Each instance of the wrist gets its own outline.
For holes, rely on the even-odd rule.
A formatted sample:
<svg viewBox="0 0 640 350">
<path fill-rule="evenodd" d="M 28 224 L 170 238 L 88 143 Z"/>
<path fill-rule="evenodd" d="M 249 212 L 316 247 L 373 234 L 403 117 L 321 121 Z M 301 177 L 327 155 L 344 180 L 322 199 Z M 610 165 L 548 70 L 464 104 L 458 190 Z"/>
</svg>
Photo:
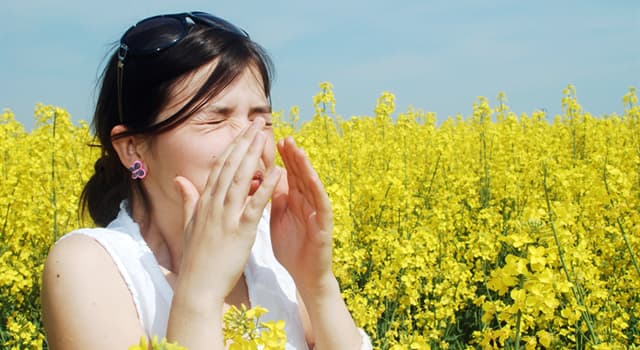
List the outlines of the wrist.
<svg viewBox="0 0 640 350">
<path fill-rule="evenodd" d="M 177 289 L 173 298 L 168 322 L 166 335 L 167 339 L 173 342 L 177 342 L 181 345 L 189 349 L 200 349 L 211 348 L 212 344 L 218 344 L 222 345 L 224 343 L 222 331 L 223 326 L 222 321 L 222 316 L 223 304 L 220 302 L 211 302 L 198 298 L 191 298 L 189 294 L 183 293 L 179 293 Z"/>
<path fill-rule="evenodd" d="M 341 298 L 340 288 L 337 280 L 333 273 L 331 273 L 319 279 L 316 279 L 313 283 L 305 282 L 298 283 L 298 281 L 295 281 L 299 292 L 305 303 L 311 300 L 321 300 L 333 296 L 338 296 Z"/>
<path fill-rule="evenodd" d="M 196 288 L 182 280 L 178 279 L 175 284 L 172 302 L 172 308 L 177 307 L 191 314 L 201 317 L 205 317 L 210 314 L 213 315 L 220 316 L 223 308 L 225 297 L 222 293 L 209 290 L 202 288 Z"/>
<path fill-rule="evenodd" d="M 298 290 L 308 314 L 315 337 L 315 346 L 319 349 L 359 349 L 363 340 L 349 311 L 341 295 L 338 281 L 333 274 L 323 279 L 323 283 L 310 286 L 303 286 Z"/>
</svg>

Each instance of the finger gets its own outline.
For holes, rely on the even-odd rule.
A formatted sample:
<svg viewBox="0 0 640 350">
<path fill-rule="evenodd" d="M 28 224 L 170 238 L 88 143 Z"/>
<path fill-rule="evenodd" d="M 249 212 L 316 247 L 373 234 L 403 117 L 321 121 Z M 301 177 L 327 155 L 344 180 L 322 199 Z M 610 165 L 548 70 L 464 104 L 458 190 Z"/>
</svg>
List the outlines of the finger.
<svg viewBox="0 0 640 350">
<path fill-rule="evenodd" d="M 299 176 L 296 177 L 300 184 L 298 185 L 306 189 L 305 193 L 309 194 L 305 196 L 312 202 L 318 213 L 323 219 L 331 218 L 332 212 L 330 201 L 327 193 L 322 183 L 318 174 L 311 164 L 310 160 L 302 149 L 296 149 L 294 157 L 295 168 L 297 169 Z"/>
<path fill-rule="evenodd" d="M 234 151 L 237 147 L 240 142 L 247 139 L 247 134 L 251 132 L 251 127 L 254 123 L 249 123 L 243 127 L 238 134 L 229 144 L 222 153 L 214 157 L 213 163 L 211 167 L 211 171 L 207 180 L 205 187 L 210 194 L 215 187 L 218 181 L 219 176 L 225 166 L 229 157 Z"/>
<path fill-rule="evenodd" d="M 309 185 L 309 175 L 316 175 L 314 170 L 311 174 L 305 166 L 304 159 L 308 159 L 303 149 L 295 145 L 294 142 L 291 153 L 292 163 L 292 168 L 295 169 L 296 174 L 295 178 L 296 182 L 298 188 L 303 189 L 307 188 Z M 310 169 L 313 170 L 313 168 Z"/>
<path fill-rule="evenodd" d="M 285 206 L 291 202 L 295 202 L 293 209 L 299 212 L 308 224 L 312 226 L 312 231 L 331 231 L 332 227 L 332 214 L 330 202 L 318 175 L 312 167 L 308 158 L 303 150 L 297 147 L 293 138 L 289 137 L 279 144 L 279 151 L 287 168 L 288 174 L 287 179 L 289 187 L 288 198 L 286 203 L 280 204 L 276 201 L 274 204 Z"/>
<path fill-rule="evenodd" d="M 232 158 L 238 157 L 238 167 L 234 173 L 222 173 L 220 182 L 221 190 L 227 189 L 224 201 L 224 205 L 232 210 L 242 208 L 245 204 L 250 190 L 251 182 L 258 169 L 259 164 L 266 142 L 266 137 L 263 133 L 258 133 L 244 155 L 239 152 L 233 153 Z M 262 181 L 264 184 L 264 174 Z"/>
<path fill-rule="evenodd" d="M 303 150 L 297 146 L 293 138 L 290 138 L 285 141 L 285 151 L 288 160 L 287 167 L 289 171 L 289 175 L 288 179 L 290 187 L 294 189 L 294 191 L 298 191 L 304 194 L 308 189 L 309 184 L 308 181 L 309 172 L 304 163 L 300 158 L 305 159 L 306 156 Z"/>
<path fill-rule="evenodd" d="M 183 227 L 186 228 L 191 220 L 193 216 L 196 206 L 196 204 L 200 196 L 197 190 L 193 184 L 186 178 L 181 176 L 177 176 L 174 180 L 178 188 L 182 198 L 183 202 Z"/>
<path fill-rule="evenodd" d="M 277 167 L 273 167 L 264 176 L 262 184 L 258 189 L 251 197 L 247 203 L 243 212 L 240 222 L 241 225 L 256 225 L 275 189 L 282 175 L 282 169 Z"/>
<path fill-rule="evenodd" d="M 299 191 L 299 180 L 297 179 L 299 171 L 295 162 L 295 154 L 296 146 L 295 142 L 292 137 L 288 136 L 285 140 L 281 141 L 279 149 L 280 154 L 286 169 L 287 169 L 287 180 L 289 188 L 289 193 Z"/>
<path fill-rule="evenodd" d="M 233 150 L 241 135 L 245 135 L 244 134 L 248 128 L 248 124 L 232 141 L 225 149 L 221 154 L 215 156 L 211 166 L 211 169 L 204 188 L 202 192 L 203 201 L 208 202 L 213 196 L 221 172 L 227 159 Z"/>
<path fill-rule="evenodd" d="M 280 172 L 279 180 L 273 192 L 272 197 L 272 202 L 271 213 L 272 217 L 278 217 L 283 213 L 286 208 L 287 204 L 288 190 L 287 177 L 287 173 L 286 169 L 282 168 L 278 168 Z"/>
<path fill-rule="evenodd" d="M 285 147 L 285 140 L 287 139 L 281 139 L 283 140 L 279 140 L 277 144 L 277 150 L 280 155 L 281 158 L 283 163 L 283 165 L 286 169 L 286 164 L 288 161 L 289 160 L 285 158 L 288 156 L 284 153 L 286 152 Z"/>
<path fill-rule="evenodd" d="M 253 122 L 239 135 L 238 135 L 225 150 L 221 156 L 216 160 L 208 181 L 207 190 L 208 197 L 216 198 L 217 205 L 224 205 L 230 184 L 233 180 L 236 173 L 249 148 L 259 133 L 265 121 L 258 117 L 257 120 Z"/>
<path fill-rule="evenodd" d="M 314 200 L 310 191 L 306 186 L 302 179 L 305 175 L 301 173 L 301 170 L 296 161 L 296 152 L 301 151 L 296 145 L 292 137 L 287 137 L 281 144 L 281 154 L 287 170 L 287 181 L 289 188 L 286 199 L 286 203 L 282 204 L 284 206 L 283 211 L 288 207 L 294 211 L 299 213 L 303 218 L 310 218 L 311 214 L 316 210 Z"/>
</svg>

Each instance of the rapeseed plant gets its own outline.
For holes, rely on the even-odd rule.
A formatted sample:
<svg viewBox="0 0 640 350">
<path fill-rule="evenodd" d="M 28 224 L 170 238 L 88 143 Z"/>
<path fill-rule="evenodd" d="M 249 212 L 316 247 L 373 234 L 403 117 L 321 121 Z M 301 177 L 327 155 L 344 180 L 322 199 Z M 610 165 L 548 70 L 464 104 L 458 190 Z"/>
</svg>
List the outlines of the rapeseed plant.
<svg viewBox="0 0 640 350">
<path fill-rule="evenodd" d="M 510 110 L 505 93 L 499 93 L 494 106 L 486 97 L 477 98 L 470 116 L 455 115 L 436 125 L 436 114 L 412 108 L 399 114 L 395 109 L 395 95 L 382 92 L 371 115 L 346 118 L 336 114 L 336 100 L 330 83 L 323 83 L 314 99 L 314 116 L 304 123 L 297 108 L 274 114 L 275 138 L 293 135 L 311 158 L 330 195 L 334 212 L 334 270 L 356 323 L 369 333 L 377 349 L 563 349 L 619 349 L 640 347 L 640 272 L 637 255 L 640 250 L 640 107 L 633 87 L 622 99 L 624 114 L 595 117 L 582 109 L 574 86 L 567 86 L 561 99 L 562 115 L 551 117 L 543 111 L 517 114 Z M 50 246 L 61 235 L 77 227 L 89 225 L 77 211 L 77 199 L 98 153 L 88 145 L 94 142 L 87 124 L 73 125 L 67 112 L 58 107 L 36 105 L 36 124 L 35 130 L 27 132 L 8 110 L 0 114 L 0 340 L 4 349 L 45 348 L 40 318 L 39 289 L 42 264 Z M 241 349 L 245 340 L 265 348 L 282 346 L 284 324 L 276 323 L 262 324 L 248 321 L 264 311 L 236 309 L 237 320 L 225 318 L 227 336 Z M 273 337 L 257 340 L 264 333 Z"/>
</svg>

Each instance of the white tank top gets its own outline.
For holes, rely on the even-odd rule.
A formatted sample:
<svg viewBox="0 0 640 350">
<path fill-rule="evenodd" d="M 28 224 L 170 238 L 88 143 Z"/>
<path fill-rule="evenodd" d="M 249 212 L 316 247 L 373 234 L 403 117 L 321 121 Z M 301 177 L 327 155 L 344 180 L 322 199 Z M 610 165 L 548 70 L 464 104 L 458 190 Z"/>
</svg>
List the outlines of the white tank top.
<svg viewBox="0 0 640 350">
<path fill-rule="evenodd" d="M 79 234 L 91 236 L 106 250 L 113 260 L 124 280 L 132 296 L 138 316 L 148 338 L 158 335 L 158 339 L 165 337 L 173 291 L 166 279 L 155 257 L 140 233 L 139 227 L 128 214 L 125 201 L 120 206 L 120 211 L 117 217 L 105 228 L 79 229 L 68 234 L 61 238 Z M 244 272 L 251 306 L 263 306 L 269 311 L 259 319 L 263 321 L 284 320 L 287 337 L 286 349 L 308 349 L 298 309 L 295 284 L 289 274 L 275 258 L 271 245 L 269 226 L 269 212 L 266 208 L 258 225 L 257 236 Z"/>
</svg>

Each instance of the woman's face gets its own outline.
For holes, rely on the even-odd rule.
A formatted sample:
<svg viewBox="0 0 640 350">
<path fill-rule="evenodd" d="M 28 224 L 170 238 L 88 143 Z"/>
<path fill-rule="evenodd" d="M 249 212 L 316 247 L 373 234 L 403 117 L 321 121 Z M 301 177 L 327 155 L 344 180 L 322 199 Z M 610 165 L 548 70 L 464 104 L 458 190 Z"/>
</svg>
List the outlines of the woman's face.
<svg viewBox="0 0 640 350">
<path fill-rule="evenodd" d="M 148 176 L 143 181 L 152 201 L 167 200 L 182 205 L 182 199 L 174 182 L 175 176 L 183 176 L 192 182 L 202 194 L 214 160 L 223 152 L 246 125 L 257 118 L 265 118 L 266 125 L 263 131 L 267 140 L 259 167 L 256 180 L 252 181 L 250 195 L 254 192 L 261 180 L 257 178 L 266 173 L 266 170 L 274 165 L 275 153 L 275 145 L 271 122 L 271 108 L 265 93 L 260 75 L 256 69 L 248 68 L 218 95 L 209 101 L 198 111 L 174 129 L 151 138 L 144 158 Z M 158 119 L 160 121 L 172 115 L 187 103 L 205 81 L 215 66 L 215 62 L 204 66 L 180 82 L 174 89 L 173 97 Z"/>
</svg>

